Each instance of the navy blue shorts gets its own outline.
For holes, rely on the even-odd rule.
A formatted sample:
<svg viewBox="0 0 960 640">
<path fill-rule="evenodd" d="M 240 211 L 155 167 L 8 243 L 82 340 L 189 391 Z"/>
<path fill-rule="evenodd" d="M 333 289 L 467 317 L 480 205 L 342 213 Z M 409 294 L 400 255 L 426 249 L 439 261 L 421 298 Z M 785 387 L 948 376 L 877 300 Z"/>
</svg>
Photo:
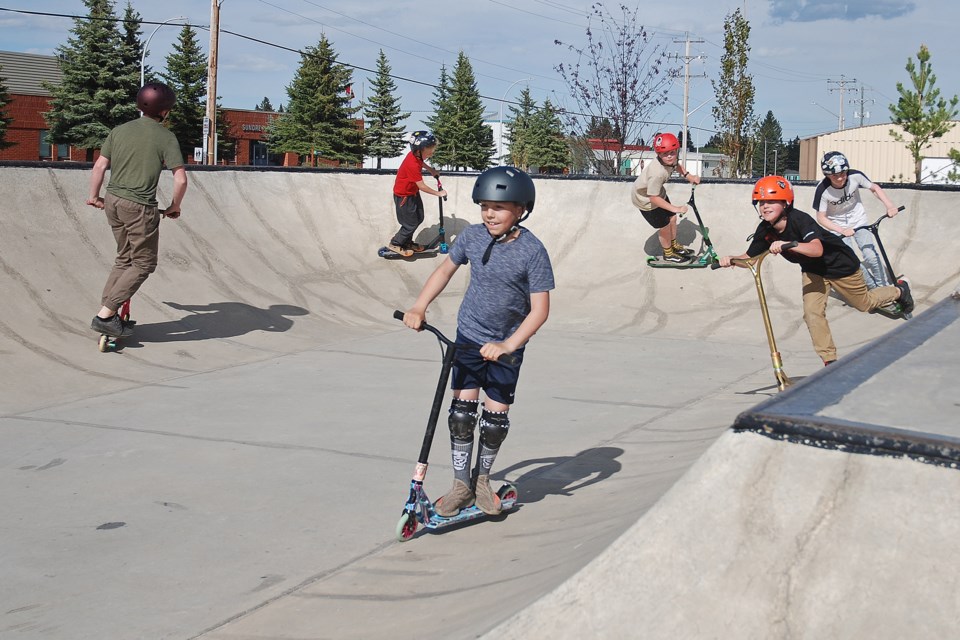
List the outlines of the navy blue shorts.
<svg viewBox="0 0 960 640">
<path fill-rule="evenodd" d="M 452 369 L 451 388 L 455 390 L 474 389 L 482 389 L 491 400 L 508 405 L 513 403 L 525 346 L 512 353 L 518 360 L 516 364 L 510 365 L 484 360 L 478 351 L 482 345 L 465 342 L 458 332 L 457 341 L 457 349 Z"/>
</svg>

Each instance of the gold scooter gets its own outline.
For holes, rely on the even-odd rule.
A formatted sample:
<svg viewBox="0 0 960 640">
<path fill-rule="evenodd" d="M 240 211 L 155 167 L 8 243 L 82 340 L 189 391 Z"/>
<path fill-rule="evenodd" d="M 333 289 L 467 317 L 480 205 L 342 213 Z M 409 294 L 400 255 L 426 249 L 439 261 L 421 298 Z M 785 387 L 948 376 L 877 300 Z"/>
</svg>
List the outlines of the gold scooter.
<svg viewBox="0 0 960 640">
<path fill-rule="evenodd" d="M 746 259 L 732 258 L 731 264 L 748 268 L 753 275 L 760 303 L 761 311 L 768 342 L 770 349 L 774 372 L 777 382 L 778 390 L 783 391 L 793 383 L 783 370 L 782 359 L 777 347 L 767 306 L 760 271 L 761 265 L 766 256 L 769 255 L 769 251 L 765 251 L 759 255 Z M 798 242 L 789 242 L 782 245 L 782 250 L 787 250 L 797 246 Z M 720 267 L 719 263 L 713 263 L 710 268 L 716 269 Z"/>
</svg>

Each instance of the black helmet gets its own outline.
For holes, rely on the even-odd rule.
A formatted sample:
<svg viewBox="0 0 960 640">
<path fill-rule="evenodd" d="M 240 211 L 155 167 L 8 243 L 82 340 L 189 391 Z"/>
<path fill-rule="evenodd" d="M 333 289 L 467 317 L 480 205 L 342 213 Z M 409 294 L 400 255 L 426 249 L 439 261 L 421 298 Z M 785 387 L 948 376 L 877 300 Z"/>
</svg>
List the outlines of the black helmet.
<svg viewBox="0 0 960 640">
<path fill-rule="evenodd" d="M 437 146 L 437 139 L 431 132 L 424 130 L 413 131 L 410 137 L 410 143 L 412 151 L 418 151 L 429 147 Z"/>
<path fill-rule="evenodd" d="M 821 168 L 824 175 L 831 175 L 841 173 L 849 169 L 849 163 L 846 157 L 841 152 L 833 151 L 825 154 L 821 162 Z"/>
<path fill-rule="evenodd" d="M 472 196 L 473 201 L 478 205 L 481 201 L 504 202 L 514 202 L 522 204 L 528 213 L 533 210 L 536 197 L 534 182 L 524 171 L 512 166 L 498 166 L 486 170 L 478 177 L 473 189 Z"/>
<path fill-rule="evenodd" d="M 168 85 L 158 82 L 151 82 L 146 84 L 139 90 L 136 101 L 138 109 L 146 115 L 150 117 L 160 117 L 162 112 L 170 110 L 174 106 L 176 99 L 175 93 Z"/>
</svg>

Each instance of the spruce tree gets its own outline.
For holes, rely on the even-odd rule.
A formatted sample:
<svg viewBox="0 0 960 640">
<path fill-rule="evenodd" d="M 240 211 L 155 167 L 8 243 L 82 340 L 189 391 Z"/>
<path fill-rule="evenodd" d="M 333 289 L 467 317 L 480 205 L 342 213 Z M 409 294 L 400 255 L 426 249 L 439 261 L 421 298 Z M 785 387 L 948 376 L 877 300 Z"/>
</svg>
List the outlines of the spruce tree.
<svg viewBox="0 0 960 640">
<path fill-rule="evenodd" d="M 391 76 L 391 68 L 384 53 L 381 48 L 377 62 L 377 76 L 371 80 L 372 95 L 364 106 L 365 128 L 364 137 L 365 155 L 376 158 L 376 168 L 380 170 L 382 157 L 393 158 L 405 149 L 404 128 L 400 123 L 411 115 L 401 112 L 398 99 L 394 96 L 397 87 Z"/>
<path fill-rule="evenodd" d="M 451 86 L 451 99 L 454 107 L 453 126 L 456 145 L 451 164 L 456 168 L 470 168 L 482 171 L 491 164 L 491 159 L 495 153 L 492 129 L 483 123 L 484 106 L 480 98 L 471 64 L 466 55 L 461 50 L 453 71 L 453 78 Z"/>
<path fill-rule="evenodd" d="M 273 112 L 274 109 L 268 97 L 265 96 L 261 102 L 254 107 L 254 110 L 259 111 Z"/>
<path fill-rule="evenodd" d="M 182 28 L 172 51 L 166 58 L 166 71 L 160 75 L 164 82 L 172 88 L 176 95 L 176 102 L 168 117 L 168 127 L 176 135 L 181 151 L 185 158 L 193 157 L 193 149 L 203 146 L 203 122 L 206 112 L 207 57 L 201 49 L 194 28 L 187 23 Z"/>
<path fill-rule="evenodd" d="M 515 106 L 511 105 L 509 109 L 510 121 L 509 132 L 506 138 L 508 151 L 507 156 L 507 163 L 527 171 L 531 163 L 529 159 L 531 142 L 530 138 L 532 119 L 536 112 L 537 107 L 528 87 L 521 92 L 519 104 Z"/>
<path fill-rule="evenodd" d="M 351 107 L 347 89 L 352 83 L 352 70 L 336 62 L 336 54 L 324 34 L 316 47 L 307 47 L 293 81 L 286 89 L 289 99 L 285 114 L 271 123 L 268 139 L 271 150 L 277 152 L 290 152 L 353 164 L 362 164 L 361 132 L 354 117 L 360 107 Z"/>
<path fill-rule="evenodd" d="M 123 43 L 117 28 L 117 18 L 112 0 L 84 0 L 88 17 L 75 19 L 67 44 L 59 46 L 57 50 L 62 77 L 60 85 L 44 84 L 51 93 L 51 110 L 44 115 L 49 128 L 50 143 L 67 144 L 86 149 L 86 159 L 92 162 L 94 149 L 99 148 L 112 128 L 137 117 L 137 107 L 131 100 L 129 83 L 125 79 Z"/>
<path fill-rule="evenodd" d="M 768 111 L 764 120 L 760 124 L 757 131 L 752 162 L 753 175 L 782 175 L 780 168 L 784 166 L 786 160 L 785 147 L 782 141 L 782 127 L 771 111 Z"/>
<path fill-rule="evenodd" d="M 560 173 L 570 165 L 570 153 L 568 145 L 564 137 L 560 116 L 548 98 L 542 108 L 535 112 L 531 120 L 529 135 L 529 161 L 530 165 L 539 167 L 539 171 L 543 173 Z"/>
<path fill-rule="evenodd" d="M 9 126 L 13 123 L 13 118 L 7 116 L 6 110 L 11 101 L 6 79 L 2 74 L 2 66 L 0 66 L 0 150 L 8 148 L 16 144 L 5 140 Z"/>
<path fill-rule="evenodd" d="M 219 96 L 216 105 L 216 141 L 217 151 L 216 156 L 219 163 L 230 163 L 233 159 L 235 161 L 237 141 L 234 135 L 232 127 L 225 117 Z"/>
<path fill-rule="evenodd" d="M 456 108 L 452 100 L 451 93 L 450 79 L 445 66 L 441 66 L 440 78 L 434 92 L 434 98 L 431 102 L 434 108 L 434 114 L 425 121 L 438 140 L 438 145 L 431 162 L 434 167 L 447 167 L 452 166 L 456 151 L 457 141 L 455 137 L 455 129 L 454 116 Z"/>
<path fill-rule="evenodd" d="M 140 14 L 134 10 L 130 1 L 128 0 L 122 21 L 123 27 L 121 52 L 122 66 L 122 81 L 127 88 L 131 102 L 135 102 L 140 86 L 140 67 L 144 49 L 141 31 L 142 20 Z M 146 78 L 146 68 L 144 74 Z"/>
</svg>

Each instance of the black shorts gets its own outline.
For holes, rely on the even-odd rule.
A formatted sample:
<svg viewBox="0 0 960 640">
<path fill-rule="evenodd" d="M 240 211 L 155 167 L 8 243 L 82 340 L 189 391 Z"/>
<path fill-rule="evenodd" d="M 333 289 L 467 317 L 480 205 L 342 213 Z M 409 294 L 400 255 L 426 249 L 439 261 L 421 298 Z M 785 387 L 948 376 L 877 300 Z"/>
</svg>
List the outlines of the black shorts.
<svg viewBox="0 0 960 640">
<path fill-rule="evenodd" d="M 508 405 L 513 403 L 525 346 L 512 353 L 517 360 L 516 364 L 510 365 L 484 360 L 479 351 L 481 345 L 466 342 L 458 332 L 457 341 L 457 349 L 453 365 L 451 380 L 451 389 L 457 390 L 472 389 L 481 389 L 493 401 Z"/>
<path fill-rule="evenodd" d="M 657 229 L 661 229 L 669 224 L 671 217 L 677 214 L 658 207 L 649 211 L 641 211 L 641 213 L 647 222 L 653 227 Z M 663 198 L 668 202 L 670 202 L 668 197 Z"/>
</svg>

